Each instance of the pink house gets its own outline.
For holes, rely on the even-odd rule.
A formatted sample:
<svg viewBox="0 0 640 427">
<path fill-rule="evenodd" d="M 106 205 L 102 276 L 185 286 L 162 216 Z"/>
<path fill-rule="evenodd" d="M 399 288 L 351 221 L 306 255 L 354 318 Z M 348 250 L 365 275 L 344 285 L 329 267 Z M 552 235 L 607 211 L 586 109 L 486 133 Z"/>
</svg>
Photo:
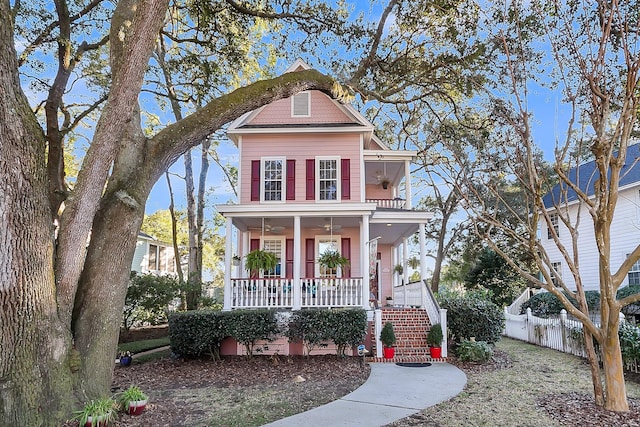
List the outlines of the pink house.
<svg viewBox="0 0 640 427">
<path fill-rule="evenodd" d="M 239 149 L 239 203 L 216 206 L 226 220 L 226 249 L 224 291 L 224 309 L 249 308 L 279 308 L 296 310 L 311 307 L 362 307 L 368 310 L 387 303 L 387 297 L 391 297 L 396 310 L 406 307 L 422 308 L 427 311 L 431 323 L 445 321 L 424 282 L 409 283 L 408 239 L 418 232 L 420 244 L 420 277 L 426 280 L 425 225 L 432 216 L 431 212 L 412 210 L 410 166 L 417 152 L 391 150 L 375 136 L 373 125 L 351 106 L 342 104 L 319 91 L 308 91 L 272 103 L 238 118 L 228 127 L 228 135 Z M 277 268 L 267 272 L 248 272 L 244 267 L 244 256 L 255 248 L 273 252 L 278 258 Z M 347 266 L 329 269 L 317 260 L 327 250 L 337 251 L 350 261 Z M 383 318 L 380 310 L 372 310 L 373 336 L 378 337 Z M 310 68 L 299 59 L 286 72 Z M 396 265 L 404 265 L 402 276 L 393 270 Z"/>
</svg>

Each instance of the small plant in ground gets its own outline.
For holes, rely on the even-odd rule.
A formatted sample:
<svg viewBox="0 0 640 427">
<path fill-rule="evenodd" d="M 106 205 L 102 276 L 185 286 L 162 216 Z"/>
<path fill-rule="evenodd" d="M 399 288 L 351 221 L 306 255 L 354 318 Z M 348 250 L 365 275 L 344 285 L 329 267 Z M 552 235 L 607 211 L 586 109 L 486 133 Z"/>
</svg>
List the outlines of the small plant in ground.
<svg viewBox="0 0 640 427">
<path fill-rule="evenodd" d="M 110 397 L 108 398 L 103 398 L 92 400 L 85 404 L 82 410 L 76 412 L 74 418 L 79 420 L 79 425 L 83 427 L 88 424 L 94 427 L 99 426 L 106 426 L 115 421 L 117 410 L 117 402 Z"/>
<path fill-rule="evenodd" d="M 380 336 L 381 341 L 385 347 L 392 347 L 396 343 L 396 339 L 392 322 L 386 322 L 382 329 Z"/>
<path fill-rule="evenodd" d="M 482 341 L 463 340 L 458 346 L 456 351 L 458 359 L 461 361 L 467 361 L 479 363 L 484 363 L 490 361 L 493 355 L 493 349 L 486 341 Z"/>
</svg>

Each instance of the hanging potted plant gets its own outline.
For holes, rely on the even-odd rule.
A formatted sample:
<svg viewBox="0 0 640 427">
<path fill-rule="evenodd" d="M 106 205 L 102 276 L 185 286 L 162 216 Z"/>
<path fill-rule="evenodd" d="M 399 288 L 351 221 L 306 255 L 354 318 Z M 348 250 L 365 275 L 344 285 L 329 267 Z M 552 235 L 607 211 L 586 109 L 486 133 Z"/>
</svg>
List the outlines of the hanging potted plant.
<svg viewBox="0 0 640 427">
<path fill-rule="evenodd" d="M 137 415 L 141 414 L 144 410 L 148 401 L 148 396 L 144 393 L 136 386 L 132 385 L 126 390 L 118 395 L 118 401 L 120 405 L 121 409 L 130 415 Z"/>
<path fill-rule="evenodd" d="M 380 340 L 383 345 L 383 355 L 385 359 L 393 359 L 395 354 L 395 350 L 393 346 L 395 345 L 396 341 L 393 325 L 391 322 L 386 322 L 381 331 L 380 336 Z"/>
<path fill-rule="evenodd" d="M 427 334 L 427 343 L 430 347 L 431 358 L 436 359 L 441 358 L 441 347 L 443 339 L 443 334 L 441 324 L 437 323 L 432 325 L 430 329 Z"/>
<path fill-rule="evenodd" d="M 247 271 L 252 272 L 267 271 L 274 270 L 278 263 L 278 259 L 274 253 L 260 249 L 256 249 L 248 253 L 245 257 L 245 267 Z"/>
<path fill-rule="evenodd" d="M 85 404 L 82 410 L 76 412 L 75 419 L 78 419 L 80 427 L 103 427 L 108 425 L 116 420 L 117 403 L 110 397 L 93 400 Z"/>
<path fill-rule="evenodd" d="M 327 249 L 320 255 L 318 259 L 318 263 L 322 266 L 328 269 L 335 270 L 349 265 L 349 260 L 343 256 L 336 250 L 331 249 Z"/>
<path fill-rule="evenodd" d="M 394 272 L 398 274 L 400 276 L 402 276 L 404 269 L 402 264 L 398 264 L 394 266 Z"/>
</svg>

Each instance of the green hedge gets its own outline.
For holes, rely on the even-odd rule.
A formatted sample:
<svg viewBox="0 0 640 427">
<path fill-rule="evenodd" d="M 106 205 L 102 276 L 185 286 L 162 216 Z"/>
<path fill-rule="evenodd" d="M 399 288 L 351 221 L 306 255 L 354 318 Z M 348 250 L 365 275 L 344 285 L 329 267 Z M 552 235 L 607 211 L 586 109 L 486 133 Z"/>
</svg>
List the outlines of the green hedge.
<svg viewBox="0 0 640 427">
<path fill-rule="evenodd" d="M 240 310 L 232 311 L 227 319 L 228 323 L 227 327 L 230 335 L 237 341 L 245 346 L 247 357 L 252 358 L 256 342 L 262 340 L 273 341 L 281 331 L 276 318 L 276 311 L 264 309 L 259 310 Z"/>
<path fill-rule="evenodd" d="M 171 348 L 174 353 L 181 356 L 192 357 L 198 357 L 204 354 L 208 354 L 214 359 L 219 360 L 220 356 L 220 347 L 223 340 L 230 335 L 228 328 L 228 323 L 229 312 L 225 312 L 209 310 L 199 310 L 197 311 L 175 312 L 170 314 L 168 319 L 169 327 L 169 336 L 171 343 Z"/>
<path fill-rule="evenodd" d="M 504 314 L 501 308 L 489 300 L 486 294 L 481 292 L 468 292 L 464 294 L 460 294 L 453 292 L 438 292 L 437 297 L 440 307 L 447 309 L 447 328 L 454 341 L 459 342 L 475 337 L 476 341 L 485 341 L 491 344 L 496 343 L 501 337 L 505 322 Z"/>
<path fill-rule="evenodd" d="M 521 314 L 526 313 L 527 308 L 531 308 L 532 313 L 536 316 L 545 318 L 551 315 L 555 315 L 560 314 L 561 310 L 565 308 L 558 298 L 553 294 L 549 292 L 539 292 L 521 305 Z M 599 308 L 600 302 L 600 293 L 597 291 L 585 291 L 585 295 L 589 309 L 590 310 L 595 310 Z M 577 307 L 577 301 L 569 296 L 569 300 Z"/>
</svg>

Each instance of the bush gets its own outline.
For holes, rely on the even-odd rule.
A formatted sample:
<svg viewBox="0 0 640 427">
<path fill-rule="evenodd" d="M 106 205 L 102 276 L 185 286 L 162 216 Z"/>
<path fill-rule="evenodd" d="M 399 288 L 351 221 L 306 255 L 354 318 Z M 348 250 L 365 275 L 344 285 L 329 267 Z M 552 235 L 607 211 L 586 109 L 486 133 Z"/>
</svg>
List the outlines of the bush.
<svg viewBox="0 0 640 427">
<path fill-rule="evenodd" d="M 337 355 L 343 357 L 347 348 L 355 346 L 361 343 L 366 335 L 367 319 L 366 311 L 362 309 L 335 309 L 330 311 L 329 333 L 330 339 L 337 345 Z"/>
<path fill-rule="evenodd" d="M 441 324 L 437 323 L 432 325 L 430 329 L 427 334 L 426 340 L 428 345 L 432 347 L 441 347 L 443 340 L 443 333 L 442 329 Z"/>
<path fill-rule="evenodd" d="M 545 318 L 551 315 L 558 315 L 565 307 L 555 295 L 549 292 L 539 292 L 521 305 L 521 314 L 526 313 L 527 308 L 531 308 L 532 313 L 536 316 Z M 589 309 L 590 310 L 595 310 L 599 308 L 600 304 L 600 295 L 598 291 L 585 291 L 585 295 Z M 569 300 L 577 307 L 577 301 L 569 296 Z"/>
<path fill-rule="evenodd" d="M 461 361 L 467 361 L 479 363 L 484 363 L 490 361 L 493 355 L 493 349 L 486 341 L 477 341 L 463 340 L 458 346 L 456 351 L 458 359 Z"/>
<path fill-rule="evenodd" d="M 635 361 L 640 361 L 640 328 L 629 323 L 625 322 L 620 322 L 618 334 L 619 334 L 622 357 L 625 363 L 629 363 Z"/>
<path fill-rule="evenodd" d="M 396 344 L 396 339 L 392 322 L 386 322 L 382 329 L 379 337 L 381 341 L 385 347 L 391 347 Z"/>
<path fill-rule="evenodd" d="M 224 312 L 208 310 L 200 310 L 198 311 L 177 312 L 169 314 L 169 336 L 171 343 L 171 348 L 173 352 L 182 356 L 191 357 L 198 357 L 204 354 L 208 354 L 215 360 L 220 360 L 220 347 L 223 340 L 230 335 L 227 327 L 229 312 Z"/>
<path fill-rule="evenodd" d="M 127 292 L 123 314 L 123 327 L 127 330 L 135 323 L 156 325 L 167 322 L 167 312 L 168 306 L 172 301 L 180 296 L 181 288 L 180 282 L 175 278 L 171 276 L 158 276 L 150 274 L 140 275 L 134 272 L 132 272 Z"/>
<path fill-rule="evenodd" d="M 493 344 L 500 339 L 504 326 L 505 321 L 503 312 L 500 307 L 490 301 L 484 293 L 472 292 L 468 292 L 464 294 L 460 294 L 453 292 L 441 292 L 437 294 L 439 305 L 448 310 L 447 315 L 447 324 L 448 330 L 455 342 L 460 342 L 466 339 L 473 337 L 480 341 L 484 341 Z"/>
<path fill-rule="evenodd" d="M 640 285 L 631 285 L 620 288 L 617 292 L 616 298 L 619 300 L 628 296 L 635 294 L 640 293 Z M 640 303 L 632 303 L 621 308 L 622 314 L 629 315 L 636 315 L 640 314 Z"/>
<path fill-rule="evenodd" d="M 314 348 L 321 347 L 326 347 L 331 338 L 329 334 L 329 328 L 331 320 L 331 313 L 329 310 L 317 309 L 307 309 L 301 310 L 293 311 L 290 320 L 286 334 L 290 342 L 302 342 L 307 351 L 307 356 Z"/>
<path fill-rule="evenodd" d="M 228 328 L 229 334 L 239 342 L 245 346 L 246 354 L 250 359 L 253 355 L 253 353 L 256 342 L 260 340 L 273 341 L 276 335 L 281 332 L 275 315 L 275 311 L 264 309 L 259 310 L 240 310 L 232 311 L 228 317 Z"/>
</svg>

